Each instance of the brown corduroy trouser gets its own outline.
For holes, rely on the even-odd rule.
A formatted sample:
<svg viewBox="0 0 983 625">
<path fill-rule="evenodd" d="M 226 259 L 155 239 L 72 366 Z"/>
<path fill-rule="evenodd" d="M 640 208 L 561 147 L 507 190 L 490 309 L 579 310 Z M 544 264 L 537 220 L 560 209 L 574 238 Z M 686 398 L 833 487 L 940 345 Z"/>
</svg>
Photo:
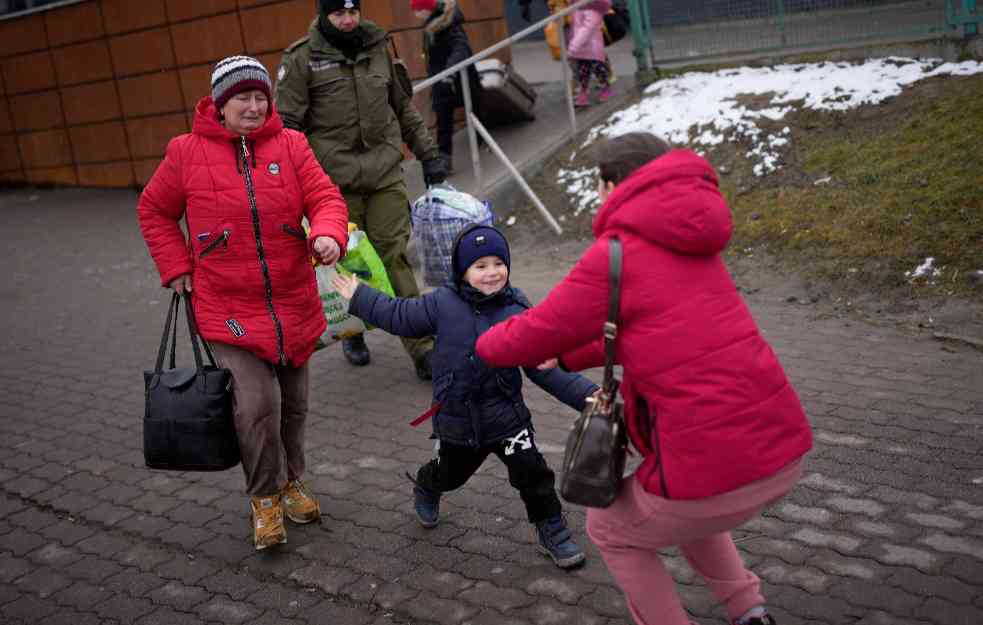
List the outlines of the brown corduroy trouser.
<svg viewBox="0 0 983 625">
<path fill-rule="evenodd" d="M 309 383 L 309 368 L 306 363 L 300 367 L 276 366 L 239 347 L 218 343 L 209 343 L 220 366 L 228 369 L 232 372 L 235 409 L 234 413 L 248 495 L 257 497 L 277 494 L 292 480 L 300 478 L 305 469 L 304 446 L 304 431 L 308 409 Z"/>
</svg>

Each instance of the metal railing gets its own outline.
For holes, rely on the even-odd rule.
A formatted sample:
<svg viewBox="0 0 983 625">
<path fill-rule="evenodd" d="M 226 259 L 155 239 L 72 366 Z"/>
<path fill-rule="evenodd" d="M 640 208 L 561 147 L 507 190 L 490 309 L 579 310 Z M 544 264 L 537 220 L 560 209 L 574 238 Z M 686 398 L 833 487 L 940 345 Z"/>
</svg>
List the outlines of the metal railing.
<svg viewBox="0 0 983 625">
<path fill-rule="evenodd" d="M 963 35 L 970 36 L 978 33 L 978 22 L 983 21 L 977 9 L 977 0 L 707 0 L 697 3 L 686 0 L 629 0 L 636 57 L 640 73 L 660 65 L 723 61 L 805 51 L 817 52 L 862 43 L 880 42 L 893 43 Z"/>
<path fill-rule="evenodd" d="M 478 143 L 479 134 L 494 154 L 503 164 L 510 175 L 515 178 L 522 190 L 554 231 L 562 235 L 563 229 L 528 184 L 512 162 L 473 112 L 472 97 L 467 69 L 478 62 L 544 28 L 552 22 L 557 22 L 561 52 L 561 58 L 569 119 L 572 137 L 578 132 L 572 88 L 571 69 L 568 62 L 565 29 L 565 17 L 588 4 L 594 0 L 579 0 L 569 6 L 531 25 L 515 34 L 448 68 L 414 85 L 412 93 L 416 94 L 456 74 L 460 74 L 472 164 L 476 183 L 479 189 L 484 190 Z"/>
</svg>

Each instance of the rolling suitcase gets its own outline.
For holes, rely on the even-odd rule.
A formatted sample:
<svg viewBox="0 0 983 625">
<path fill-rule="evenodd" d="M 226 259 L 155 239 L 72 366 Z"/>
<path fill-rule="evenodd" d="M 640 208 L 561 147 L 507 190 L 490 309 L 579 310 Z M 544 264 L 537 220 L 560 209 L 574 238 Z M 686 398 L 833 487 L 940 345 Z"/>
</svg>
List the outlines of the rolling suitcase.
<svg viewBox="0 0 983 625">
<path fill-rule="evenodd" d="M 481 119 L 488 126 L 495 126 L 536 119 L 534 109 L 537 95 L 534 89 L 510 66 L 497 59 L 486 59 L 475 64 L 482 85 L 481 102 Z"/>
</svg>

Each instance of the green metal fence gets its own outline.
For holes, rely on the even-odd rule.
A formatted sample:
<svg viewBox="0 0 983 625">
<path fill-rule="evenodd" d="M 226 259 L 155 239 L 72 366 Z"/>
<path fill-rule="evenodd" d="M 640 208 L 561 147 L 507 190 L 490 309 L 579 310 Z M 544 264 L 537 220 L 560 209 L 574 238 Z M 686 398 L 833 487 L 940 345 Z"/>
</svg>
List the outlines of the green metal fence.
<svg viewBox="0 0 983 625">
<path fill-rule="evenodd" d="M 921 40 L 946 36 L 971 36 L 978 33 L 978 24 L 983 18 L 977 11 L 977 0 L 705 0 L 698 2 L 687 0 L 629 0 L 636 57 L 640 73 L 656 67 L 682 63 L 742 59 L 770 54 L 828 50 L 853 44 L 892 43 Z"/>
</svg>

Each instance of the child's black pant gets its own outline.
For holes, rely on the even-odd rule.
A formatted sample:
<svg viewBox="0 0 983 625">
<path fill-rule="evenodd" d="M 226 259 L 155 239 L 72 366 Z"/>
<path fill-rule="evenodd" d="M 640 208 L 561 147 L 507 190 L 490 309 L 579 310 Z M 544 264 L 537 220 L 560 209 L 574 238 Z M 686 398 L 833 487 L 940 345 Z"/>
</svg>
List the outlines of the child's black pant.
<svg viewBox="0 0 983 625">
<path fill-rule="evenodd" d="M 417 475 L 417 485 L 433 492 L 440 493 L 454 490 L 465 484 L 490 454 L 494 453 L 507 467 L 510 484 L 518 490 L 526 508 L 528 520 L 534 524 L 561 514 L 562 507 L 555 490 L 555 475 L 535 445 L 531 430 L 523 430 L 516 435 L 493 445 L 478 448 L 449 444 L 441 440 L 437 458 L 419 468 Z"/>
</svg>

